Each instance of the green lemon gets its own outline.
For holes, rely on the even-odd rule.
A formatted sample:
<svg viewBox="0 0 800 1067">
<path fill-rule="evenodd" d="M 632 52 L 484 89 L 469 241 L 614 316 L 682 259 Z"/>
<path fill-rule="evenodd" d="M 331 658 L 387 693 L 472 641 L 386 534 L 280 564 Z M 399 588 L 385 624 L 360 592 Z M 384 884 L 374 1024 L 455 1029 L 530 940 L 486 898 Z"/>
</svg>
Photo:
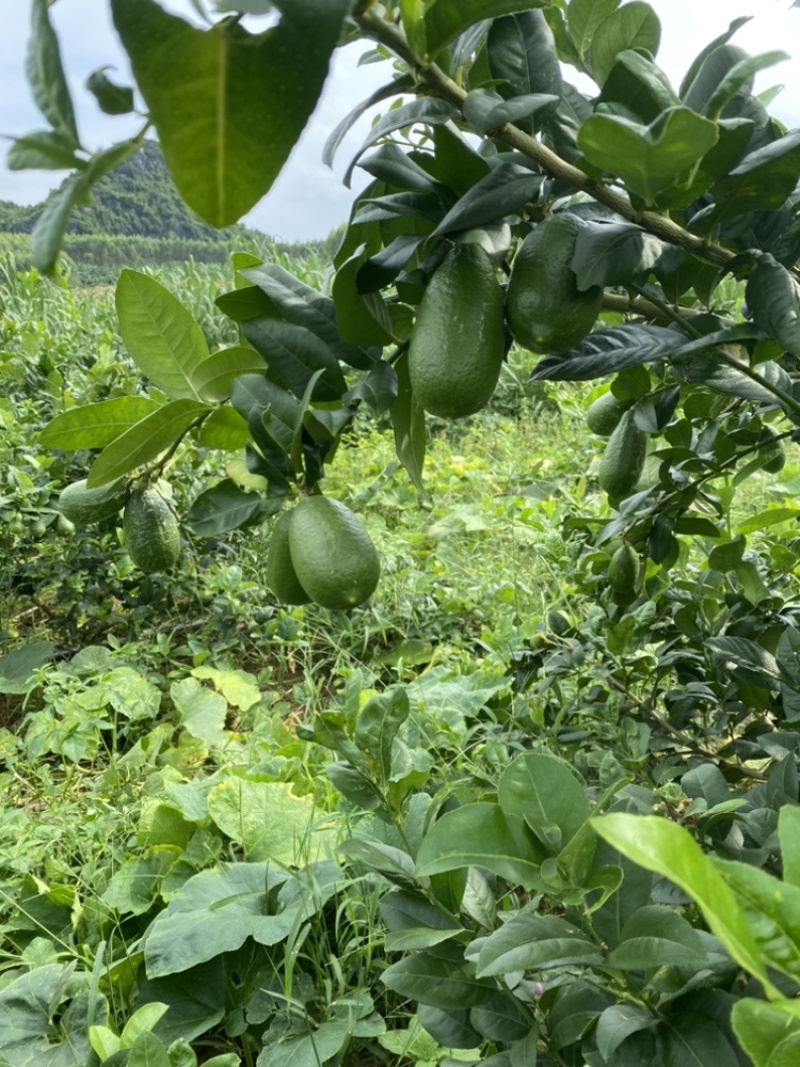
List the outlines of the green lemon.
<svg viewBox="0 0 800 1067">
<path fill-rule="evenodd" d="M 472 243 L 453 247 L 435 273 L 423 295 L 411 336 L 408 357 L 409 376 L 414 394 L 425 411 L 443 418 L 460 418 L 477 412 L 487 404 L 497 384 L 504 353 L 503 299 L 493 263 L 483 248 Z"/>
<path fill-rule="evenodd" d="M 180 553 L 180 536 L 177 521 L 170 507 L 160 494 L 153 488 L 135 489 L 131 494 L 125 509 L 123 520 L 123 530 L 126 549 L 134 564 L 145 573 L 153 573 L 168 570 L 175 564 Z"/>
<path fill-rule="evenodd" d="M 536 353 L 560 353 L 573 347 L 588 334 L 596 320 L 602 305 L 603 289 L 597 285 L 579 291 L 575 274 L 570 266 L 581 221 L 574 214 L 562 213 L 551 216 L 538 225 L 524 240 L 514 260 L 507 293 L 506 313 L 510 330 L 518 344 Z"/>
<path fill-rule="evenodd" d="M 634 491 L 643 470 L 647 453 L 647 434 L 637 427 L 632 410 L 627 410 L 608 440 L 601 462 L 599 472 L 599 484 L 612 500 L 622 499 Z"/>
<path fill-rule="evenodd" d="M 289 532 L 292 515 L 291 510 L 280 515 L 273 528 L 269 544 L 266 574 L 267 585 L 279 601 L 284 604 L 293 605 L 308 603 L 311 599 L 300 583 L 292 563 L 289 544 Z"/>
<path fill-rule="evenodd" d="M 586 422 L 589 429 L 598 436 L 609 437 L 617 426 L 629 404 L 619 400 L 611 392 L 607 392 L 596 399 L 588 408 L 586 414 Z"/>
<path fill-rule="evenodd" d="M 330 609 L 350 609 L 366 601 L 376 588 L 380 573 L 380 561 L 373 543 L 359 518 L 343 504 L 322 496 L 304 498 L 289 515 L 288 538 L 292 566 L 300 586 L 315 603 Z"/>
<path fill-rule="evenodd" d="M 58 508 L 62 516 L 75 525 L 86 525 L 110 518 L 117 514 L 125 504 L 128 494 L 128 485 L 123 479 L 92 489 L 87 489 L 87 481 L 83 479 L 66 486 L 59 495 Z"/>
</svg>

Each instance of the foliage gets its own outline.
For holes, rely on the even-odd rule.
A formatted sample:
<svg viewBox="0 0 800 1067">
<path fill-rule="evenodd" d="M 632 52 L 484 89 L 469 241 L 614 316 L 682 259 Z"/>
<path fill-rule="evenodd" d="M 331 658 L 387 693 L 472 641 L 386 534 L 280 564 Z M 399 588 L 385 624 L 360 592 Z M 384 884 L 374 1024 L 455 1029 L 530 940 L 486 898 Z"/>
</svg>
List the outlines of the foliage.
<svg viewBox="0 0 800 1067">
<path fill-rule="evenodd" d="M 4 540 L 16 559 L 28 551 L 54 589 L 67 584 L 73 648 L 53 650 L 48 625 L 0 661 L 0 687 L 10 700 L 4 833 L 1 1006 L 13 1014 L 15 1036 L 0 1040 L 5 1062 L 99 1062 L 190 1064 L 208 1053 L 221 1065 L 479 1061 L 492 1065 L 789 1064 L 798 1049 L 798 711 L 796 365 L 800 352 L 799 133 L 784 131 L 753 92 L 753 75 L 785 57 L 776 51 L 752 58 L 731 42 L 741 19 L 701 52 L 677 90 L 656 65 L 661 25 L 648 4 L 577 0 L 561 3 L 278 3 L 279 21 L 255 34 L 237 16 L 269 12 L 262 0 L 225 3 L 234 14 L 200 30 L 145 0 L 135 22 L 123 0 L 110 8 L 181 196 L 211 224 L 230 224 L 269 188 L 315 104 L 337 39 L 366 38 L 394 72 L 365 106 L 384 105 L 355 160 L 374 180 L 357 199 L 328 273 L 239 251 L 229 291 L 126 268 L 98 320 L 109 356 L 99 368 L 85 354 L 78 317 L 61 336 L 38 273 L 9 270 L 2 370 L 9 386 Z M 419 313 L 459 244 L 480 244 L 482 272 L 512 277 L 518 247 L 562 216 L 572 252 L 559 242 L 558 292 L 602 303 L 598 324 L 567 351 L 545 352 L 526 397 L 514 396 L 528 358 L 510 343 L 495 401 L 464 426 L 426 415 L 407 363 Z M 360 515 L 384 558 L 382 583 L 357 617 L 264 598 L 265 543 L 283 505 L 318 497 L 322 485 Z M 135 572 L 110 519 L 71 545 L 91 545 L 95 571 L 47 544 L 55 489 L 87 468 L 89 488 L 127 479 L 139 489 L 169 475 L 190 545 L 170 582 Z M 29 79 L 48 128 L 15 140 L 11 165 L 75 168 L 33 230 L 33 261 L 51 271 L 73 208 L 112 168 L 141 151 L 144 134 L 86 159 L 44 0 L 35 0 Z M 620 420 L 603 444 L 575 428 L 605 389 L 619 402 Z M 96 79 L 93 90 L 109 110 L 130 106 L 127 90 Z M 594 79 L 594 97 L 568 84 L 560 63 Z M 341 123 L 325 152 L 329 158 L 361 106 Z M 372 427 L 393 429 L 394 456 Z"/>
</svg>

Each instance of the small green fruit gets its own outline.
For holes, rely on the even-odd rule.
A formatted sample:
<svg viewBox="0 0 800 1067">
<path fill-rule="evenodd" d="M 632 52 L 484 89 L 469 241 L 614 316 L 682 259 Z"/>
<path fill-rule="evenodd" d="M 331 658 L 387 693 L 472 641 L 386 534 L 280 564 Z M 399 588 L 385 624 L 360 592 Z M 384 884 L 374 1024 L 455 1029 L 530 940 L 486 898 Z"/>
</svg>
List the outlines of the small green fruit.
<svg viewBox="0 0 800 1067">
<path fill-rule="evenodd" d="M 627 410 L 609 439 L 601 461 L 599 472 L 599 484 L 612 500 L 623 499 L 635 489 L 643 470 L 647 452 L 647 436 L 635 423 L 633 411 Z"/>
<path fill-rule="evenodd" d="M 461 418 L 479 411 L 488 403 L 497 384 L 504 354 L 503 297 L 494 265 L 484 249 L 475 243 L 453 247 L 430 281 L 420 304 L 408 351 L 408 371 L 414 395 L 424 410 L 441 418 Z"/>
<path fill-rule="evenodd" d="M 640 564 L 639 555 L 631 545 L 625 543 L 614 552 L 611 558 L 608 569 L 608 582 L 611 589 L 614 593 L 623 595 L 631 593 L 635 590 L 639 578 Z"/>
<path fill-rule="evenodd" d="M 289 532 L 293 512 L 288 511 L 280 515 L 275 524 L 270 538 L 266 572 L 267 585 L 279 602 L 290 605 L 296 605 L 308 603 L 312 600 L 300 583 L 292 563 L 289 542 Z"/>
<path fill-rule="evenodd" d="M 786 463 L 786 451 L 783 443 L 771 428 L 766 428 L 762 436 L 762 440 L 758 455 L 761 462 L 761 468 L 764 472 L 773 474 L 778 473 L 783 469 Z"/>
<path fill-rule="evenodd" d="M 619 400 L 609 391 L 596 399 L 589 407 L 586 413 L 586 422 L 589 429 L 598 436 L 609 437 L 620 422 L 623 414 L 630 404 Z"/>
<path fill-rule="evenodd" d="M 380 562 L 374 545 L 359 518 L 343 504 L 322 496 L 304 498 L 289 515 L 289 547 L 293 568 L 300 585 L 314 602 L 329 609 L 345 609 L 354 607 L 366 601 L 376 588 L 380 574 Z"/>
<path fill-rule="evenodd" d="M 87 489 L 87 481 L 84 479 L 67 485 L 60 494 L 57 507 L 64 517 L 76 526 L 92 524 L 113 517 L 122 509 L 128 496 L 128 486 L 126 480 L 120 480 L 92 489 Z"/>
<path fill-rule="evenodd" d="M 133 490 L 125 508 L 123 523 L 124 543 L 133 563 L 147 574 L 172 569 L 180 554 L 180 535 L 177 521 L 170 507 L 159 493 L 153 488 Z"/>
</svg>

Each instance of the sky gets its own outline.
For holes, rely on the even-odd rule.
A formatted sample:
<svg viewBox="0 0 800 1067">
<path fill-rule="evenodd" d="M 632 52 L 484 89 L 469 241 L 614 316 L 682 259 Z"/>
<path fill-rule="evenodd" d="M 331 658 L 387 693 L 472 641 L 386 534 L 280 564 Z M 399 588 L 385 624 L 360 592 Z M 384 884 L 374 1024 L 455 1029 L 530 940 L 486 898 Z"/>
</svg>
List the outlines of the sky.
<svg viewBox="0 0 800 1067">
<path fill-rule="evenodd" d="M 392 76 L 388 63 L 359 65 L 359 58 L 369 49 L 366 42 L 337 51 L 326 87 L 313 116 L 274 187 L 244 221 L 278 239 L 301 240 L 323 237 L 347 218 L 354 193 L 341 184 L 344 170 L 369 128 L 370 116 L 363 118 L 339 150 L 333 171 L 321 161 L 322 145 L 344 113 Z M 697 53 L 737 16 L 754 16 L 733 40 L 752 55 L 781 48 L 793 58 L 758 75 L 756 92 L 779 84 L 785 87 L 769 110 L 790 128 L 800 127 L 800 8 L 791 10 L 791 0 L 650 0 L 662 23 L 662 41 L 657 60 L 676 86 Z M 108 0 L 59 0 L 50 11 L 61 41 L 62 57 L 75 102 L 82 141 L 87 148 L 97 150 L 134 133 L 139 122 L 126 118 L 110 118 L 101 114 L 92 96 L 82 88 L 87 76 L 100 66 L 111 65 L 110 76 L 122 84 L 130 78 L 127 63 L 111 24 Z M 31 99 L 23 68 L 30 16 L 30 0 L 7 2 L 7 11 L 0 19 L 0 136 L 19 135 L 44 125 Z M 11 172 L 0 161 L 0 199 L 36 204 L 65 176 L 64 172 Z M 190 0 L 162 0 L 164 7 L 195 20 Z M 356 171 L 353 189 L 367 180 Z"/>
</svg>

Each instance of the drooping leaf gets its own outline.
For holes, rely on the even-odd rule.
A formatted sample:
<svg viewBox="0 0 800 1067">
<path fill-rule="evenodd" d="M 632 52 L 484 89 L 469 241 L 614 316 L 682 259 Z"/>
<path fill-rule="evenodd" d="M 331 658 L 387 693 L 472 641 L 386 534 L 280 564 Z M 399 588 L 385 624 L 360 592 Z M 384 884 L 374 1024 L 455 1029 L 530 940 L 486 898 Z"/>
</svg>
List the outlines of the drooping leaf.
<svg viewBox="0 0 800 1067">
<path fill-rule="evenodd" d="M 602 287 L 627 284 L 639 275 L 658 269 L 669 271 L 676 269 L 686 253 L 634 224 L 625 222 L 602 222 L 586 220 L 578 231 L 570 267 L 575 272 L 579 290 L 585 290 L 596 285 Z"/>
<path fill-rule="evenodd" d="M 208 358 L 208 349 L 202 330 L 182 304 L 161 284 L 141 272 L 126 269 L 121 272 L 116 288 L 115 300 L 121 336 L 129 353 L 144 375 L 173 399 L 200 399 L 193 381 L 194 373 L 200 364 Z"/>
<path fill-rule="evenodd" d="M 392 96 L 399 96 L 413 88 L 413 79 L 411 75 L 403 75 L 374 91 L 370 96 L 360 103 L 340 121 L 329 136 L 323 148 L 322 161 L 329 167 L 333 165 L 335 154 L 347 133 L 356 121 L 371 107 Z"/>
<path fill-rule="evenodd" d="M 27 134 L 14 138 L 6 158 L 6 164 L 9 170 L 42 169 L 54 170 L 67 169 L 86 169 L 87 161 L 75 155 L 75 146 L 71 139 L 59 130 L 36 130 Z"/>
<path fill-rule="evenodd" d="M 407 352 L 394 363 L 398 382 L 398 395 L 390 410 L 394 434 L 396 454 L 409 475 L 417 491 L 424 496 L 425 492 L 422 476 L 426 447 L 425 414 L 423 409 L 416 399 L 409 378 Z"/>
<path fill-rule="evenodd" d="M 420 124 L 427 125 L 437 125 L 442 124 L 456 117 L 457 111 L 455 107 L 445 100 L 425 96 L 390 110 L 375 124 L 348 166 L 344 180 L 348 188 L 354 167 L 365 150 L 396 130 Z"/>
<path fill-rule="evenodd" d="M 531 380 L 587 380 L 616 373 L 620 370 L 647 362 L 668 358 L 682 349 L 682 338 L 673 331 L 657 326 L 637 325 L 611 328 L 592 332 L 575 348 L 564 354 L 546 357 L 537 364 L 531 374 Z"/>
<path fill-rule="evenodd" d="M 282 16 L 279 24 L 260 34 L 249 34 L 236 20 L 226 19 L 207 29 L 199 29 L 166 11 L 153 0 L 112 0 L 113 21 L 129 56 L 137 82 L 158 132 L 166 162 L 184 201 L 207 222 L 219 228 L 236 222 L 260 200 L 273 184 L 317 103 L 349 4 L 347 0 L 278 0 Z"/>
<path fill-rule="evenodd" d="M 71 96 L 62 64 L 59 43 L 49 19 L 49 5 L 47 0 L 33 0 L 31 11 L 31 36 L 29 40 L 25 64 L 26 74 L 36 105 L 55 131 L 71 142 L 73 148 L 80 148 L 80 143 Z"/>
<path fill-rule="evenodd" d="M 342 398 L 345 405 L 349 405 L 358 400 L 364 400 L 377 416 L 392 408 L 398 397 L 399 391 L 398 377 L 395 368 L 388 362 L 380 361 L 374 365 L 364 380 L 349 390 Z"/>
<path fill-rule="evenodd" d="M 578 133 L 578 146 L 590 163 L 623 179 L 628 188 L 649 204 L 653 204 L 659 192 L 669 188 L 676 176 L 703 157 L 716 142 L 718 135 L 716 124 L 698 115 L 687 107 L 679 106 L 666 110 L 647 127 L 620 116 L 594 114 L 584 121 Z"/>
<path fill-rule="evenodd" d="M 39 443 L 44 446 L 68 451 L 103 448 L 130 427 L 158 409 L 158 402 L 145 397 L 135 396 L 127 396 L 72 408 L 51 420 L 40 434 Z"/>
<path fill-rule="evenodd" d="M 739 1067 L 741 1061 L 728 1037 L 716 1022 L 696 1012 L 686 1011 L 662 1024 L 658 1034 L 659 1062 L 664 1067 L 705 1067 L 712 1063 L 720 1067 Z"/>
<path fill-rule="evenodd" d="M 106 484 L 154 460 L 176 442 L 199 417 L 207 413 L 209 409 L 204 405 L 188 399 L 170 401 L 130 427 L 108 444 L 94 462 L 87 478 L 88 489 Z"/>
<path fill-rule="evenodd" d="M 746 290 L 747 305 L 755 321 L 767 335 L 776 340 L 788 352 L 795 356 L 800 356 L 800 285 L 794 275 L 770 255 L 765 254 L 758 260 L 749 277 Z"/>
<path fill-rule="evenodd" d="M 629 50 L 643 49 L 654 56 L 658 50 L 661 34 L 660 22 L 656 13 L 650 5 L 639 0 L 632 0 L 610 14 L 598 27 L 593 37 L 589 55 L 589 61 L 593 77 L 602 86 L 621 52 Z"/>
<path fill-rule="evenodd" d="M 257 524 L 265 520 L 275 508 L 275 502 L 266 500 L 258 494 L 244 491 L 230 479 L 225 479 L 216 485 L 206 490 L 195 499 L 185 517 L 186 522 L 200 537 L 214 537 L 234 529 L 243 528 Z"/>
</svg>

